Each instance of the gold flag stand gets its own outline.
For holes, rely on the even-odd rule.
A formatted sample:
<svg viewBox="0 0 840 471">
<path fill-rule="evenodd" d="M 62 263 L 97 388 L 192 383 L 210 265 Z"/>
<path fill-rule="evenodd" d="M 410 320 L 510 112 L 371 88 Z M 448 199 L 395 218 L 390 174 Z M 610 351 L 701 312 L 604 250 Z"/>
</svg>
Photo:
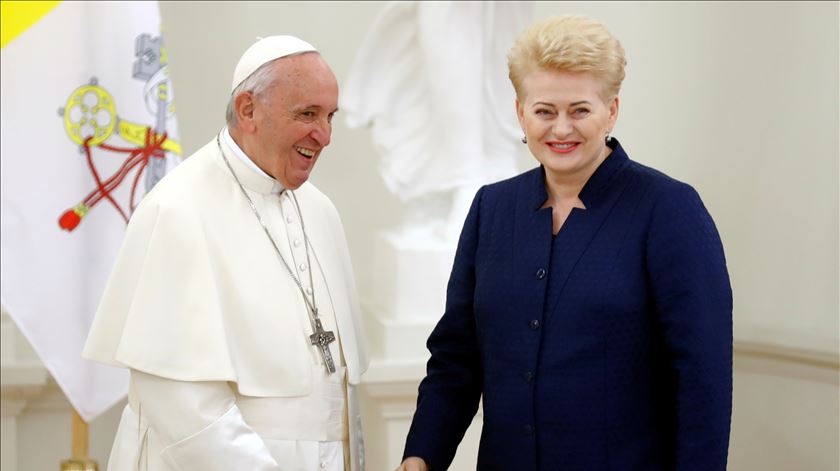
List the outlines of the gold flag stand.
<svg viewBox="0 0 840 471">
<path fill-rule="evenodd" d="M 72 459 L 61 461 L 61 471 L 98 471 L 97 461 L 88 459 L 88 425 L 80 416 L 74 408 L 72 411 Z"/>
</svg>

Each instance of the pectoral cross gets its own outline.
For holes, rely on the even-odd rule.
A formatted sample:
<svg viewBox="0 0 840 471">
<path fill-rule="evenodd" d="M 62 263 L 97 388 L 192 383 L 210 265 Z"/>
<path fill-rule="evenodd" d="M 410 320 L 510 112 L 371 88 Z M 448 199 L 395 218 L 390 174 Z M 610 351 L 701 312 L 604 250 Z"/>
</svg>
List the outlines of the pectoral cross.
<svg viewBox="0 0 840 471">
<path fill-rule="evenodd" d="M 309 337 L 312 345 L 314 345 L 318 347 L 324 360 L 327 369 L 329 373 L 333 373 L 336 371 L 333 359 L 328 346 L 331 342 L 335 341 L 335 334 L 331 331 L 326 331 L 323 329 L 321 321 L 317 317 L 314 319 L 315 325 L 315 332 Z"/>
</svg>

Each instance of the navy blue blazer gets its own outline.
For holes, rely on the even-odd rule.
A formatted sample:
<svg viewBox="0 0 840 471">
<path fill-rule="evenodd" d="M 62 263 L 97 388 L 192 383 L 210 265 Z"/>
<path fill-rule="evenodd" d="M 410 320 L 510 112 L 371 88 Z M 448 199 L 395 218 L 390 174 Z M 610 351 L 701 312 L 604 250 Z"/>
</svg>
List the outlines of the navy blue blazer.
<svg viewBox="0 0 840 471">
<path fill-rule="evenodd" d="M 713 471 L 726 469 L 731 415 L 732 369 L 732 296 L 721 242 L 713 221 L 693 188 L 629 159 L 617 140 L 611 141 L 614 150 L 589 179 L 579 196 L 587 209 L 573 209 L 556 237 L 552 235 L 552 208 L 541 208 L 547 198 L 543 167 L 479 189 L 464 224 L 448 286 L 445 312 L 427 341 L 431 353 L 403 455 L 423 457 L 434 471 L 446 469 L 483 398 L 483 424 L 478 459 L 478 470 L 692 470 Z"/>
</svg>

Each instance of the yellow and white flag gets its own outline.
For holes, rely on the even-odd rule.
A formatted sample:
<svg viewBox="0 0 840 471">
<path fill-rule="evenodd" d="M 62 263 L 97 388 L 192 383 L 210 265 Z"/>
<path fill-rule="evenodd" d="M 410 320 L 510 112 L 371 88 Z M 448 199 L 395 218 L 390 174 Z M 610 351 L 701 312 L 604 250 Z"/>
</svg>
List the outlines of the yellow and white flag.
<svg viewBox="0 0 840 471">
<path fill-rule="evenodd" d="M 2 127 L 0 162 L 0 300 L 80 415 L 89 421 L 121 399 L 127 391 L 127 372 L 81 359 L 80 353 L 133 208 L 166 172 L 180 161 L 180 149 L 158 7 L 157 2 L 2 2 L 2 48 L 0 52 Z"/>
</svg>

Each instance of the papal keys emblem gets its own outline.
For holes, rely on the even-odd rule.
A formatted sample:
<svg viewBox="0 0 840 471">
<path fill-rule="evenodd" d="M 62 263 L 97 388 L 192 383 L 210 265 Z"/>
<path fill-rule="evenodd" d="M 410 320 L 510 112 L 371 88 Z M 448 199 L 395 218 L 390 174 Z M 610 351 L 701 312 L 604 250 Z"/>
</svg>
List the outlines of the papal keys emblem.
<svg viewBox="0 0 840 471">
<path fill-rule="evenodd" d="M 134 63 L 132 78 L 145 81 L 144 94 L 146 108 L 155 118 L 154 127 L 127 121 L 118 115 L 114 97 L 93 77 L 89 83 L 77 88 L 71 93 L 64 107 L 59 109 L 67 135 L 79 147 L 95 183 L 94 188 L 77 204 L 64 212 L 59 218 L 59 226 L 64 230 L 73 231 L 87 214 L 101 201 L 106 200 L 127 223 L 138 201 L 137 192 L 141 177 L 145 170 L 144 195 L 166 174 L 166 154 L 171 153 L 181 156 L 180 144 L 166 135 L 167 119 L 174 115 L 173 95 L 166 66 L 166 58 L 161 36 L 153 38 L 148 34 L 142 34 L 136 38 L 135 54 L 137 58 Z M 101 175 L 92 156 L 93 148 L 106 154 L 105 158 L 114 158 L 113 153 L 124 160 L 112 175 Z M 113 192 L 128 179 L 132 182 L 128 201 L 118 202 Z M 112 144 L 115 131 L 129 146 Z"/>
</svg>

